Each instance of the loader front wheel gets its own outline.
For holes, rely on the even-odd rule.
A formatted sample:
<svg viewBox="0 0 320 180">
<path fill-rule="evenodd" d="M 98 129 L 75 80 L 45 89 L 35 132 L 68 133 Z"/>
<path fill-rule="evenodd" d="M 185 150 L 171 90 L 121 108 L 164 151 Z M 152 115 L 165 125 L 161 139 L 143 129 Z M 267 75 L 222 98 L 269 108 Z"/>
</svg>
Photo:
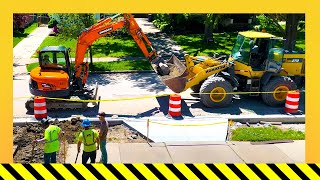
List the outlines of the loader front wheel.
<svg viewBox="0 0 320 180">
<path fill-rule="evenodd" d="M 224 107 L 229 106 L 232 101 L 232 94 L 227 94 L 232 92 L 233 90 L 232 85 L 222 77 L 213 77 L 206 80 L 205 80 L 200 89 L 200 99 L 203 104 L 208 107 Z"/>
<path fill-rule="evenodd" d="M 262 88 L 263 93 L 262 94 L 261 96 L 264 103 L 270 106 L 281 106 L 285 104 L 286 98 L 288 91 L 295 90 L 297 89 L 297 87 L 294 81 L 289 77 L 281 76 L 283 77 L 276 77 L 271 80 L 267 85 Z"/>
</svg>

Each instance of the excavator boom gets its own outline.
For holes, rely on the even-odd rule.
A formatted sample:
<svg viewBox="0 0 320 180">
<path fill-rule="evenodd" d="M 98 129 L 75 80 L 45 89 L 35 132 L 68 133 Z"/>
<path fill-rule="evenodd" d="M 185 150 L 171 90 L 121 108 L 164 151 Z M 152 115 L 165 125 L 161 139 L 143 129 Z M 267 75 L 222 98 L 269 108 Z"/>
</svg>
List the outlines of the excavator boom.
<svg viewBox="0 0 320 180">
<path fill-rule="evenodd" d="M 115 16 L 103 19 L 94 25 L 87 29 L 82 32 L 78 39 L 76 51 L 75 64 L 75 81 L 80 87 L 86 84 L 89 71 L 89 67 L 88 63 L 84 62 L 85 53 L 89 46 L 91 46 L 94 41 L 124 27 L 125 27 L 138 45 L 142 51 L 144 55 L 150 62 L 157 57 L 156 51 L 152 46 L 152 45 L 137 23 L 134 18 L 131 14 L 117 14 Z M 147 46 L 152 50 L 148 52 Z"/>
</svg>

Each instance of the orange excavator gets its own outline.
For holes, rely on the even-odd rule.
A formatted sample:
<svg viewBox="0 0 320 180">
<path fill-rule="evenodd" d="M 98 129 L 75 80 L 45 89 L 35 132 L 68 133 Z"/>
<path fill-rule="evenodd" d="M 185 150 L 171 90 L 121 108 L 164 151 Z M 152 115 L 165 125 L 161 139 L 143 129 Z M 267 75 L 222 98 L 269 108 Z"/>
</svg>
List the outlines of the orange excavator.
<svg viewBox="0 0 320 180">
<path fill-rule="evenodd" d="M 95 100 L 97 96 L 98 85 L 94 88 L 86 86 L 89 72 L 89 66 L 88 62 L 84 62 L 86 51 L 92 45 L 94 41 L 111 33 L 117 30 L 125 27 L 133 38 L 142 51 L 144 55 L 153 65 L 152 67 L 157 70 L 159 63 L 156 66 L 154 62 L 159 62 L 159 58 L 156 51 L 131 14 L 118 14 L 114 16 L 102 19 L 91 27 L 84 30 L 78 38 L 74 66 L 74 70 L 70 69 L 73 62 L 71 62 L 69 57 L 70 49 L 63 46 L 51 46 L 45 47 L 39 51 L 39 66 L 30 72 L 30 77 L 29 88 L 31 93 L 35 96 L 42 96 L 47 97 L 47 109 L 86 109 L 89 101 L 78 101 L 81 100 Z M 26 103 L 27 110 L 32 111 L 34 103 L 33 98 L 30 98 Z M 66 98 L 71 101 L 62 101 L 56 98 Z M 158 68 L 159 72 L 162 70 Z"/>
</svg>

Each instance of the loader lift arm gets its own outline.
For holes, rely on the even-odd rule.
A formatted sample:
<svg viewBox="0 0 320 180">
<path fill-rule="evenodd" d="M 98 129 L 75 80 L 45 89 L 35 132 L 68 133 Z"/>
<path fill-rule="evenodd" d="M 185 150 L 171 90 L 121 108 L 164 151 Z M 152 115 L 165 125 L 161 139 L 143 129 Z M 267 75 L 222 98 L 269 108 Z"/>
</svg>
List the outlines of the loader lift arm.
<svg viewBox="0 0 320 180">
<path fill-rule="evenodd" d="M 89 28 L 85 29 L 78 38 L 76 50 L 75 65 L 75 71 L 74 78 L 72 82 L 81 89 L 86 84 L 89 72 L 89 66 L 88 62 L 84 62 L 84 59 L 87 48 L 92 45 L 92 43 L 96 40 L 124 27 L 128 30 L 130 34 L 138 45 L 142 51 L 144 55 L 150 62 L 158 56 L 156 50 L 152 46 L 152 45 L 135 20 L 132 14 L 118 14 L 117 15 L 103 19 Z M 151 48 L 151 52 L 148 51 L 147 46 Z"/>
</svg>

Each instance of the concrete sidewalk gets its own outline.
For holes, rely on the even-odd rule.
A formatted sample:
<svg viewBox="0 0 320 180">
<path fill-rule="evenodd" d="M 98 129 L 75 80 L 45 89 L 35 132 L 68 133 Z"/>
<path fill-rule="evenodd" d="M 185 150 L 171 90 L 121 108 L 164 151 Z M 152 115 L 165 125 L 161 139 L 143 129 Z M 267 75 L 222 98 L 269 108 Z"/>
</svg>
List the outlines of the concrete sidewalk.
<svg viewBox="0 0 320 180">
<path fill-rule="evenodd" d="M 14 75 L 24 74 L 28 72 L 27 71 L 25 65 L 26 64 L 30 63 L 31 56 L 34 54 L 45 38 L 49 35 L 52 30 L 50 28 L 46 27 L 38 27 L 29 35 L 16 45 L 13 49 L 13 67 Z"/>
<path fill-rule="evenodd" d="M 305 163 L 305 140 L 299 140 L 292 143 L 267 144 L 259 145 L 253 145 L 249 142 L 198 142 L 150 143 L 150 145 L 147 143 L 107 143 L 108 159 L 109 163 Z M 67 153 L 66 163 L 74 163 L 76 158 L 76 144 L 70 144 Z M 97 153 L 96 161 L 100 161 L 101 154 L 100 149 Z M 81 159 L 82 151 L 77 159 L 77 163 L 81 163 Z"/>
</svg>

